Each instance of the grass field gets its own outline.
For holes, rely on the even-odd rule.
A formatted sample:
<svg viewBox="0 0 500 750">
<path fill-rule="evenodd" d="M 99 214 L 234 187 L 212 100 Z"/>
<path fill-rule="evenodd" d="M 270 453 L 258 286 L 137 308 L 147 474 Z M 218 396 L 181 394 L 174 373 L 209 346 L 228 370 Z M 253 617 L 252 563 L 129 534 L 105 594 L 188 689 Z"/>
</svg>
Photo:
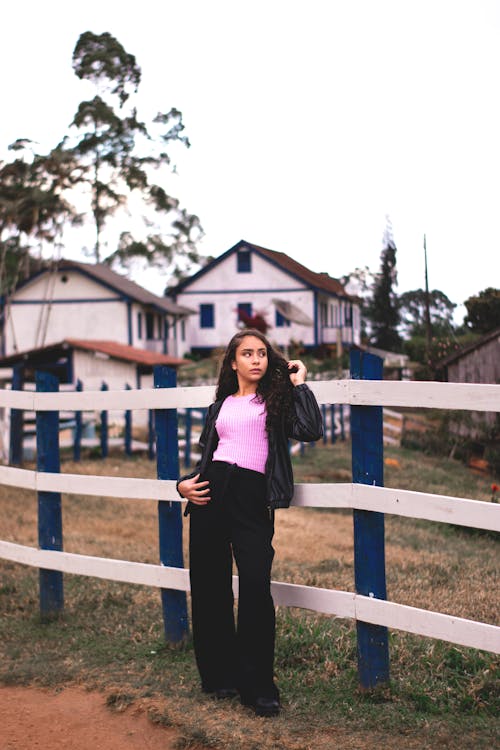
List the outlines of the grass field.
<svg viewBox="0 0 500 750">
<path fill-rule="evenodd" d="M 387 687 L 366 693 L 358 689 L 355 627 L 352 622 L 279 607 L 276 670 L 285 708 L 279 719 L 259 720 L 235 701 L 221 704 L 200 693 L 190 641 L 177 648 L 166 645 L 163 638 L 159 591 L 76 576 L 65 576 L 65 612 L 56 622 L 41 624 L 38 613 L 38 571 L 0 561 L 0 681 L 6 684 L 58 686 L 76 683 L 107 692 L 109 707 L 118 708 L 131 703 L 142 705 L 154 721 L 180 729 L 179 750 L 200 744 L 221 750 L 367 748 L 383 743 L 388 748 L 492 748 L 499 741 L 499 701 L 498 660 L 493 655 L 395 631 L 390 632 L 391 682 Z M 498 623 L 498 540 L 493 534 L 391 516 L 385 519 L 388 599 L 490 623 Z M 352 515 L 347 511 L 294 508 L 277 512 L 273 579 L 352 591 L 354 587 Z M 158 563 L 156 503 L 63 495 L 64 548 L 70 552 Z M 401 449 L 386 450 L 385 486 L 490 500 L 492 477 L 473 473 L 459 463 Z M 296 482 L 342 482 L 350 480 L 350 445 L 346 443 L 308 448 L 303 458 L 294 458 Z M 0 487 L 1 539 L 36 546 L 36 497 L 28 491 Z M 63 472 L 155 477 L 155 464 L 144 459 L 111 455 L 107 460 L 63 461 Z"/>
</svg>

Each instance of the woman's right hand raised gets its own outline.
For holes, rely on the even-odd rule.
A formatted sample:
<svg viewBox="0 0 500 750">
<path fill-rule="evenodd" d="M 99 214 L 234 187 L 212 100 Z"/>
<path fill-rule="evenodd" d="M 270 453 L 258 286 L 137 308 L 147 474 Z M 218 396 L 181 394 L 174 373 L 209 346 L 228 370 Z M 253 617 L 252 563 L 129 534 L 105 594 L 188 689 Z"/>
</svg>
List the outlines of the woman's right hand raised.
<svg viewBox="0 0 500 750">
<path fill-rule="evenodd" d="M 198 474 L 190 479 L 186 479 L 180 482 L 178 486 L 178 490 L 182 497 L 197 505 L 206 505 L 211 499 L 210 494 L 209 481 L 198 481 L 200 474 Z"/>
</svg>

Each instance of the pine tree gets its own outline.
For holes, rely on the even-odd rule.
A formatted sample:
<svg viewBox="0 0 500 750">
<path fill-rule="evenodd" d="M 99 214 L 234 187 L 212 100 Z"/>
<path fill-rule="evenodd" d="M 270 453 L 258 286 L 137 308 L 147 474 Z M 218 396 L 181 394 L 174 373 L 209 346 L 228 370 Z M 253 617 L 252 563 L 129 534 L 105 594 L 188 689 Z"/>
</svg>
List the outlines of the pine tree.
<svg viewBox="0 0 500 750">
<path fill-rule="evenodd" d="M 391 221 L 387 219 L 386 229 L 384 233 L 380 272 L 376 275 L 370 307 L 370 316 L 372 331 L 370 343 L 381 349 L 389 351 L 397 351 L 401 344 L 401 340 L 398 330 L 400 319 L 398 297 L 395 289 L 397 285 L 396 255 L 397 251 L 393 236 Z"/>
</svg>

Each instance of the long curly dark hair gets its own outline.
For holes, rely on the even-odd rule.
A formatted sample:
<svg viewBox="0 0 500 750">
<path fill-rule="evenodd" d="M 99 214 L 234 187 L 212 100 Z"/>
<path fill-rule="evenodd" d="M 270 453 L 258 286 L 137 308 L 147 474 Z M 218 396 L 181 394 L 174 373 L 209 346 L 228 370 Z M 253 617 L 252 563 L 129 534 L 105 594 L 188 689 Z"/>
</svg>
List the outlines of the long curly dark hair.
<svg viewBox="0 0 500 750">
<path fill-rule="evenodd" d="M 236 356 L 236 350 L 244 338 L 248 336 L 253 336 L 259 339 L 266 348 L 268 361 L 267 371 L 257 385 L 256 394 L 265 402 L 267 414 L 266 425 L 267 430 L 277 422 L 281 416 L 286 417 L 290 413 L 293 399 L 293 386 L 290 380 L 287 361 L 281 353 L 275 349 L 264 335 L 256 329 L 248 328 L 239 331 L 233 336 L 226 348 L 219 375 L 215 399 L 222 400 L 238 391 L 238 381 L 236 372 L 231 368 Z"/>
</svg>

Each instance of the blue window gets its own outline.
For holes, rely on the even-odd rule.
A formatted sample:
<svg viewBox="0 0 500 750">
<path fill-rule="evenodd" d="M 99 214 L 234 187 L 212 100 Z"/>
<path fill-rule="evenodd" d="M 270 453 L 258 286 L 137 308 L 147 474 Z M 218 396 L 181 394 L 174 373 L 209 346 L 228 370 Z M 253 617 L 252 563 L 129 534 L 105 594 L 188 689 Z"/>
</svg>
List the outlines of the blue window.
<svg viewBox="0 0 500 750">
<path fill-rule="evenodd" d="M 150 312 L 146 312 L 146 340 L 153 340 L 155 337 L 155 315 Z"/>
<path fill-rule="evenodd" d="M 276 309 L 276 313 L 275 322 L 276 327 L 285 327 L 290 326 L 290 321 L 286 318 L 284 317 L 280 311 Z"/>
<path fill-rule="evenodd" d="M 137 337 L 138 339 L 142 339 L 142 313 L 138 311 L 137 318 Z"/>
<path fill-rule="evenodd" d="M 237 273 L 247 273 L 251 272 L 251 254 L 249 250 L 241 250 L 237 252 Z"/>
<path fill-rule="evenodd" d="M 200 328 L 214 328 L 214 305 L 211 303 L 207 304 L 200 304 Z"/>
</svg>

